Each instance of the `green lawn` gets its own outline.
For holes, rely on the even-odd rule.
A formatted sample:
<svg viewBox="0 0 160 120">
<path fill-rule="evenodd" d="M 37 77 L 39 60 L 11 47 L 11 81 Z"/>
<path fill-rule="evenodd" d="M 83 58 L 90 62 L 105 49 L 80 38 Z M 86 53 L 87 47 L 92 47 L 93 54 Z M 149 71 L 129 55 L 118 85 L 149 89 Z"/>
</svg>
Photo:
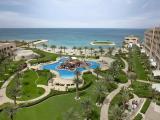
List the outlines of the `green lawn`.
<svg viewBox="0 0 160 120">
<path fill-rule="evenodd" d="M 62 120 L 63 114 L 67 111 L 72 108 L 76 110 L 74 111 L 78 111 L 79 114 L 82 115 L 81 102 L 85 100 L 86 99 L 90 99 L 93 105 L 93 109 L 96 111 L 97 115 L 94 120 L 100 119 L 99 118 L 100 108 L 96 107 L 95 102 L 96 102 L 94 90 L 95 89 L 96 81 L 95 83 L 96 77 L 90 74 L 84 74 L 83 78 L 86 80 L 86 79 L 90 79 L 92 80 L 92 84 L 89 88 L 85 89 L 87 90 L 81 91 L 80 97 L 82 98 L 78 101 L 77 101 L 73 98 L 77 95 L 74 93 L 69 93 L 64 95 L 54 96 L 38 104 L 31 107 L 30 107 L 19 109 L 16 115 L 15 120 Z M 7 120 L 3 112 L 0 115 L 1 116 L 0 119 L 3 120 Z"/>
<path fill-rule="evenodd" d="M 27 72 L 26 70 L 22 76 L 22 79 L 20 81 L 22 86 L 21 89 L 21 95 L 20 93 L 21 97 L 17 99 L 22 100 L 27 100 L 35 98 L 43 94 L 44 93 L 44 89 L 42 88 L 38 88 L 36 84 L 36 82 L 44 84 L 46 84 L 47 79 L 48 81 L 48 76 L 45 75 L 49 74 L 47 71 L 42 73 L 44 74 L 39 76 L 39 78 L 36 72 L 31 70 L 27 70 Z M 10 90 L 13 86 L 15 82 L 15 79 L 17 78 L 13 79 L 10 83 L 7 88 L 7 96 L 11 98 L 10 91 Z M 44 75 L 46 76 L 43 76 Z"/>
<path fill-rule="evenodd" d="M 52 78 L 53 77 L 55 77 L 54 73 L 53 75 L 49 70 L 40 70 L 36 71 L 39 76 L 38 80 L 36 82 L 37 84 L 48 85 L 48 80 Z"/>
<path fill-rule="evenodd" d="M 139 112 L 136 117 L 135 116 L 134 120 L 142 120 L 143 117 L 142 116 Z"/>
<path fill-rule="evenodd" d="M 31 60 L 30 63 L 32 64 L 43 63 L 51 61 L 55 61 L 57 57 L 58 56 L 52 53 L 47 52 L 37 49 L 32 49 L 30 50 L 34 50 L 32 51 L 40 55 L 39 59 L 38 57 L 37 60 Z"/>
<path fill-rule="evenodd" d="M 144 61 L 142 60 L 139 52 L 138 51 L 139 48 L 135 47 L 134 47 L 132 51 L 132 56 L 131 60 L 132 58 L 133 68 L 137 75 L 138 79 L 143 80 L 147 80 L 147 75 L 144 68 L 142 63 L 140 63 Z"/>
<path fill-rule="evenodd" d="M 133 82 L 131 87 L 133 88 L 133 92 L 140 97 L 151 97 L 152 95 L 151 88 L 150 84 L 140 82 L 136 81 Z"/>
</svg>

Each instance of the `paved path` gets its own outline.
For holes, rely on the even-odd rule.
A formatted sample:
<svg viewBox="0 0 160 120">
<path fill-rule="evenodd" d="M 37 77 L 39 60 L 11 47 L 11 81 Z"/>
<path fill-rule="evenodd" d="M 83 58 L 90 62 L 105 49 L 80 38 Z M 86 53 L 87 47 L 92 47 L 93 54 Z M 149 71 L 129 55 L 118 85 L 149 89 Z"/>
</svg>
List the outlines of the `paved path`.
<svg viewBox="0 0 160 120">
<path fill-rule="evenodd" d="M 116 89 L 109 94 L 105 99 L 102 106 L 100 116 L 100 120 L 108 120 L 108 114 L 109 110 L 108 112 L 110 104 L 112 100 L 120 91 L 123 87 L 129 87 L 131 83 L 131 82 L 129 79 L 128 82 L 124 84 L 119 84 L 117 89 Z M 121 60 L 123 60 L 125 64 L 125 68 L 123 70 L 126 74 L 128 70 L 128 63 L 123 59 Z"/>
<path fill-rule="evenodd" d="M 0 90 L 0 105 L 4 104 L 5 103 L 9 103 L 7 102 L 11 103 L 14 103 L 14 101 L 6 96 L 6 89 L 8 85 L 11 81 L 16 76 L 18 72 L 14 74 L 6 81 L 5 82 L 2 86 Z M 47 86 L 43 85 L 37 85 L 37 87 L 40 87 L 44 89 L 45 91 L 46 92 L 42 95 L 34 99 L 29 100 L 25 101 L 17 101 L 17 103 L 28 103 L 36 101 L 43 98 L 44 97 L 50 94 L 51 90 L 51 88 Z M 26 68 L 21 71 L 19 72 L 21 73 L 27 70 L 29 68 Z M 27 60 L 27 65 L 30 66 L 30 65 Z"/>
</svg>

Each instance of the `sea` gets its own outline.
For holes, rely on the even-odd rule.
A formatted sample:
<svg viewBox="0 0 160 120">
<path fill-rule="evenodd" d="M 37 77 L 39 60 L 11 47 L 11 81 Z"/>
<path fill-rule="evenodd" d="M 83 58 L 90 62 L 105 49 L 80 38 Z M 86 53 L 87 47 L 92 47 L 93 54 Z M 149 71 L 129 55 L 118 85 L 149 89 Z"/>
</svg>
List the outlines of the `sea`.
<svg viewBox="0 0 160 120">
<path fill-rule="evenodd" d="M 52 45 L 61 46 L 71 47 L 75 46 L 80 47 L 88 46 L 89 47 L 91 46 L 90 43 L 95 40 L 100 41 L 110 41 L 114 42 L 119 48 L 121 46 L 125 36 L 132 35 L 138 36 L 143 43 L 145 29 L 130 29 L 110 28 L 0 28 L 0 41 L 7 41 L 18 40 L 23 41 L 23 40 L 27 41 L 31 41 L 41 39 L 45 39 L 49 41 L 48 44 L 48 45 Z"/>
</svg>

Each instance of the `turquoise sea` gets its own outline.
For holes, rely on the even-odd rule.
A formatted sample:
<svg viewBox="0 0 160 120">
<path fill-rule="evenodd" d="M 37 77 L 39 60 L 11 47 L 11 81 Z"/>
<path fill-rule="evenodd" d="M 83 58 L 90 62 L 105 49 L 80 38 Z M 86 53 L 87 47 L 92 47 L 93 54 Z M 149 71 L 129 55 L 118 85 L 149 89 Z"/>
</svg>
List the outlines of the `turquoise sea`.
<svg viewBox="0 0 160 120">
<path fill-rule="evenodd" d="M 0 41 L 11 40 L 28 40 L 45 39 L 49 40 L 49 45 L 53 44 L 59 46 L 63 45 L 64 46 L 68 47 L 77 46 L 90 46 L 90 42 L 94 40 L 107 41 L 111 41 L 115 42 L 117 46 L 121 46 L 122 42 L 123 41 L 125 36 L 132 35 L 134 35 L 139 36 L 142 41 L 143 41 L 143 38 L 145 29 L 129 29 L 103 28 L 0 28 Z"/>
</svg>

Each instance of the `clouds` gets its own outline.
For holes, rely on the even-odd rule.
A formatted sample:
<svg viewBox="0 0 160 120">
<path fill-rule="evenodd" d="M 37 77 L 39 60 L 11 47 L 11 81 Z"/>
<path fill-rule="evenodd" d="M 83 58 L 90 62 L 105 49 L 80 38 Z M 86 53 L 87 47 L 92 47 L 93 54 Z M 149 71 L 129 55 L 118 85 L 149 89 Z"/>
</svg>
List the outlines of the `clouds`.
<svg viewBox="0 0 160 120">
<path fill-rule="evenodd" d="M 122 3 L 122 0 L 44 0 L 16 0 L 6 0 L 4 1 L 0 0 L 0 27 L 57 27 L 82 27 L 80 28 L 89 27 L 130 27 L 128 28 L 135 27 L 151 27 L 156 24 L 159 24 L 160 15 L 155 11 L 160 11 L 159 7 L 160 3 L 152 0 L 124 0 Z"/>
</svg>

